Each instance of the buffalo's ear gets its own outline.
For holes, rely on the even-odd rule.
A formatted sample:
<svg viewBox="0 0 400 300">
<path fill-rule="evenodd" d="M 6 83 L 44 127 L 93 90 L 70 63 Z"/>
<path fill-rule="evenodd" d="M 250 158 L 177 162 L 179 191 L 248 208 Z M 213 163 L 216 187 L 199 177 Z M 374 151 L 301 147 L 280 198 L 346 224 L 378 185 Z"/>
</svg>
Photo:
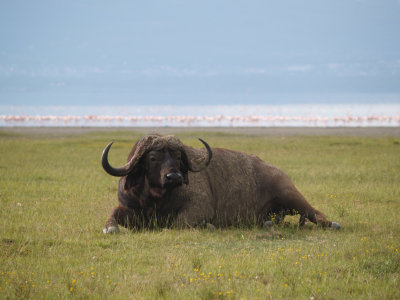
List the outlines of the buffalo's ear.
<svg viewBox="0 0 400 300">
<path fill-rule="evenodd" d="M 180 169 L 183 179 L 183 183 L 187 185 L 188 183 L 189 185 L 188 173 L 189 169 L 188 165 L 189 163 L 188 158 L 184 150 L 183 152 L 182 150 L 181 155 L 181 160 Z"/>
</svg>

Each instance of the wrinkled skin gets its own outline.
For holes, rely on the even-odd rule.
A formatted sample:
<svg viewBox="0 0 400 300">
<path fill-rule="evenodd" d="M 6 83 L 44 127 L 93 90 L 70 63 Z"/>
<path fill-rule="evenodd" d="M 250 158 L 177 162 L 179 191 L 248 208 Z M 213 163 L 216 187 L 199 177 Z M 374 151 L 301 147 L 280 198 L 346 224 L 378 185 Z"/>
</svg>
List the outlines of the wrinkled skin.
<svg viewBox="0 0 400 300">
<path fill-rule="evenodd" d="M 185 146 L 178 148 L 159 144 L 157 149 L 148 149 L 137 161 L 134 168 L 126 175 L 121 177 L 119 183 L 118 194 L 119 206 L 114 209 L 107 220 L 103 232 L 108 233 L 119 232 L 118 225 L 130 228 L 139 228 L 157 226 L 166 226 L 191 227 L 200 225 L 211 224 L 215 226 L 229 226 L 241 224 L 262 224 L 280 223 L 287 214 L 300 214 L 300 225 L 304 225 L 306 219 L 323 227 L 340 228 L 339 224 L 327 220 L 324 214 L 312 207 L 296 188 L 289 178 L 279 169 L 266 163 L 257 157 L 243 153 L 221 148 L 212 148 L 208 154 L 208 163 L 202 165 L 201 169 L 192 172 L 193 167 L 189 165 L 192 157 L 200 154 L 204 155 L 205 151 Z M 128 158 L 128 163 L 139 150 L 136 143 Z"/>
</svg>

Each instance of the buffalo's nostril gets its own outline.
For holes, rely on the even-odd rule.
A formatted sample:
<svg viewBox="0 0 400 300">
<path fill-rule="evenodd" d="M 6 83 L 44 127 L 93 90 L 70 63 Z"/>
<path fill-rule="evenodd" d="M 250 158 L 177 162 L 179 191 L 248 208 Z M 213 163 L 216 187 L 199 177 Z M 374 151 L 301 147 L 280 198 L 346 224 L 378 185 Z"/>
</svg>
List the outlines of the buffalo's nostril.
<svg viewBox="0 0 400 300">
<path fill-rule="evenodd" d="M 167 174 L 164 177 L 163 187 L 175 187 L 181 185 L 182 185 L 183 181 L 182 175 L 178 173 L 172 172 Z"/>
<path fill-rule="evenodd" d="M 178 180 L 182 178 L 182 176 L 178 173 L 170 173 L 166 174 L 166 179 L 172 181 Z"/>
</svg>

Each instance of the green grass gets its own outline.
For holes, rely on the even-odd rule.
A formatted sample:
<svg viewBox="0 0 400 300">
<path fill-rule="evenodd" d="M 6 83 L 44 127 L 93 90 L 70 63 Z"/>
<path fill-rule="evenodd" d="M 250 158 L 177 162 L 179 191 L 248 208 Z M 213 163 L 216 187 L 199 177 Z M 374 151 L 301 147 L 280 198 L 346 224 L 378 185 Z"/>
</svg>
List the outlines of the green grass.
<svg viewBox="0 0 400 300">
<path fill-rule="evenodd" d="M 263 137 L 213 133 L 187 133 L 179 135 L 184 143 L 201 147 L 196 137 L 202 137 L 212 146 L 229 148 L 254 154 L 284 170 L 312 205 L 343 226 L 341 231 L 325 230 L 309 224 L 303 230 L 295 226 L 299 217 L 288 217 L 284 225 L 270 231 L 259 228 L 236 228 L 208 231 L 204 229 L 184 230 L 160 230 L 136 232 L 124 230 L 118 235 L 103 235 L 102 227 L 112 208 L 117 204 L 116 191 L 118 179 L 107 175 L 101 168 L 100 155 L 105 145 L 112 140 L 116 140 L 109 157 L 113 165 L 123 165 L 134 142 L 141 134 L 126 131 L 55 137 L 16 135 L 3 129 L 0 133 L 0 299 L 29 298 L 49 299 L 82 298 L 99 299 L 359 299 L 400 299 L 400 265 L 400 145 L 395 138 L 310 137 Z"/>
</svg>

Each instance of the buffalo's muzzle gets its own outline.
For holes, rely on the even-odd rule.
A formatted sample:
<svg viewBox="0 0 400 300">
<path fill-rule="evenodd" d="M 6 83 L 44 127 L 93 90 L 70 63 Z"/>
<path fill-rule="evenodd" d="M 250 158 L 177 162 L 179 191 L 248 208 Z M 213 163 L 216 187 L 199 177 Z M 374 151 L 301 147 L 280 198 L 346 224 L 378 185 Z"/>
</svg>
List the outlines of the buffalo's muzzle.
<svg viewBox="0 0 400 300">
<path fill-rule="evenodd" d="M 166 187 L 173 187 L 177 186 L 182 185 L 183 181 L 182 175 L 180 173 L 172 172 L 171 173 L 167 173 L 164 177 L 163 186 Z"/>
</svg>

